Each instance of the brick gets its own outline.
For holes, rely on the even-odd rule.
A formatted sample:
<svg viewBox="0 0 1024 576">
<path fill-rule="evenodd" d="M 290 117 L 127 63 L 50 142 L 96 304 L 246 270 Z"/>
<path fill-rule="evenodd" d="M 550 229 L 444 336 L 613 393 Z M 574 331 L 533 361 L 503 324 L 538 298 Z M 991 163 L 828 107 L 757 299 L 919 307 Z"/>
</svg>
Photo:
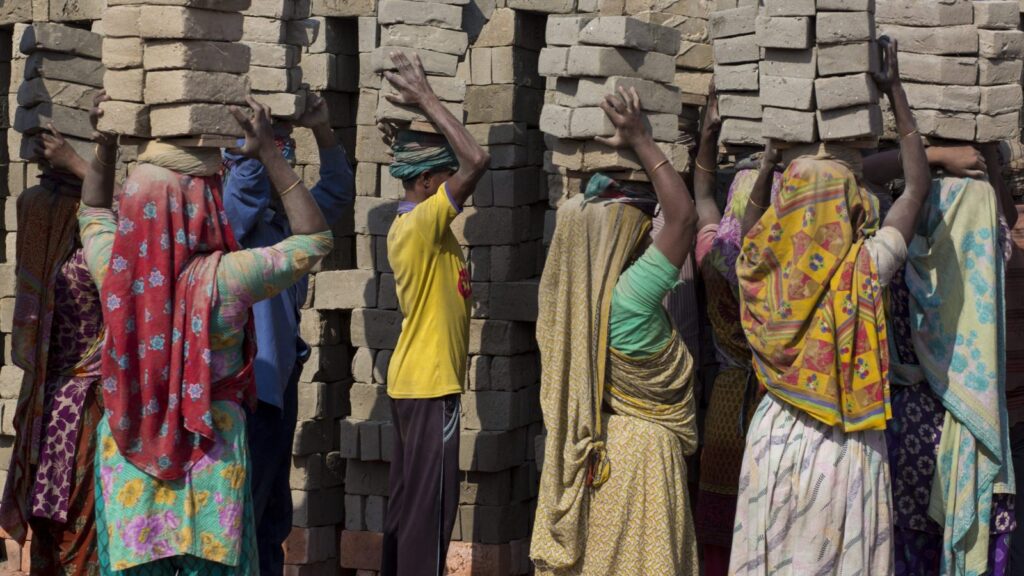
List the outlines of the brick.
<svg viewBox="0 0 1024 576">
<path fill-rule="evenodd" d="M 103 86 L 104 67 L 100 61 L 63 54 L 48 52 L 36 52 L 29 57 L 25 64 L 24 80 L 29 80 L 39 77 L 76 83 L 99 88 Z"/>
<path fill-rule="evenodd" d="M 548 18 L 546 26 L 545 38 L 547 46 L 570 46 L 579 44 L 581 32 L 594 18 L 594 16 L 588 15 L 575 15 L 571 16 L 553 16 Z"/>
<path fill-rule="evenodd" d="M 141 32 L 141 6 L 112 6 L 105 10 L 102 19 L 102 32 L 104 37 L 138 37 Z"/>
<path fill-rule="evenodd" d="M 101 36 L 88 31 L 48 22 L 37 22 L 28 28 L 25 34 L 21 37 L 20 50 L 23 54 L 31 54 L 40 50 L 44 51 L 57 52 L 98 59 L 102 58 L 103 41 Z"/>
<path fill-rule="evenodd" d="M 756 33 L 756 21 L 759 7 L 755 4 L 726 10 L 720 10 L 712 13 L 710 19 L 711 35 L 716 40 L 729 37 Z"/>
<path fill-rule="evenodd" d="M 244 77 L 232 74 L 211 72 L 197 72 L 185 70 L 157 71 L 147 73 L 145 81 L 145 100 L 147 104 L 157 104 L 193 102 L 208 102 L 226 104 L 244 104 L 249 91 Z"/>
<path fill-rule="evenodd" d="M 526 460 L 526 428 L 519 428 L 508 431 L 462 430 L 460 437 L 460 443 L 459 466 L 460 470 L 479 472 L 500 472 L 518 466 Z"/>
<path fill-rule="evenodd" d="M 821 139 L 826 141 L 845 140 L 875 137 L 883 131 L 883 122 L 881 112 L 877 105 L 869 105 L 826 111 L 818 110 L 818 129 Z"/>
<path fill-rule="evenodd" d="M 674 56 L 679 52 L 680 33 L 673 28 L 643 21 L 636 18 L 624 16 L 609 16 L 593 19 L 581 30 L 579 38 L 581 44 L 630 48 L 645 51 L 652 51 Z"/>
<path fill-rule="evenodd" d="M 189 7 L 194 8 L 232 12 L 237 12 L 249 8 L 254 0 L 108 0 L 107 1 L 108 6 L 131 5 L 156 5 Z"/>
<path fill-rule="evenodd" d="M 1018 140 L 1020 136 L 1020 112 L 1015 110 L 1015 111 L 993 116 L 981 114 L 977 116 L 977 124 L 976 141 L 983 143 L 1008 141 L 1009 140 Z"/>
<path fill-rule="evenodd" d="M 312 12 L 314 16 L 337 17 L 364 17 L 375 16 L 377 5 L 377 0 L 312 0 Z"/>
<path fill-rule="evenodd" d="M 301 116 L 304 112 L 306 108 L 306 103 L 307 91 L 300 91 L 296 93 L 270 93 L 252 92 L 251 96 L 262 105 L 270 107 L 273 116 L 277 118 L 295 119 Z"/>
<path fill-rule="evenodd" d="M 373 570 L 379 570 L 381 560 L 382 534 L 371 532 L 355 532 L 344 530 L 341 535 L 340 554 L 342 568 Z"/>
<path fill-rule="evenodd" d="M 568 66 L 569 48 L 565 47 L 557 47 L 553 48 L 545 48 L 540 51 L 538 62 L 538 71 L 540 75 L 550 77 L 562 77 L 568 75 Z"/>
<path fill-rule="evenodd" d="M 473 543 L 496 544 L 506 543 L 510 540 L 527 537 L 529 530 L 528 516 L 521 504 L 514 504 L 509 506 L 472 506 L 464 505 L 460 506 L 460 520 L 464 538 L 471 539 Z"/>
<path fill-rule="evenodd" d="M 676 59 L 677 66 L 682 68 L 696 70 L 711 70 L 715 59 L 714 50 L 711 45 L 694 42 L 685 41 L 680 43 L 680 49 Z"/>
<path fill-rule="evenodd" d="M 317 54 L 306 54 L 302 59 L 302 67 L 284 71 L 287 75 L 277 74 L 271 79 L 266 79 L 277 83 L 286 82 L 291 86 L 295 86 L 305 82 L 311 90 L 332 90 L 341 88 L 341 78 L 339 78 L 337 61 L 339 57 L 334 54 L 324 53 Z M 262 69 L 267 72 L 272 69 Z"/>
<path fill-rule="evenodd" d="M 904 88 L 911 106 L 914 110 L 924 109 L 941 110 L 956 112 L 972 112 L 976 113 L 980 111 L 981 88 L 974 86 L 948 86 L 929 84 L 903 83 Z"/>
<path fill-rule="evenodd" d="M 466 112 L 466 121 L 470 123 L 524 122 L 536 124 L 543 101 L 543 92 L 530 88 L 507 85 L 491 85 L 489 86 L 471 86 L 467 87 L 465 108 Z"/>
<path fill-rule="evenodd" d="M 528 352 L 537 349 L 531 324 L 527 323 L 492 320 L 470 320 L 469 354 L 503 355 L 508 356 Z"/>
<path fill-rule="evenodd" d="M 355 270 L 321 272 L 318 276 L 315 301 L 317 309 L 328 310 L 363 308 L 372 308 L 376 306 L 376 294 L 377 288 L 376 277 L 373 271 Z"/>
<path fill-rule="evenodd" d="M 912 54 L 901 54 L 900 70 L 902 79 L 913 82 L 970 86 L 976 84 L 978 73 L 978 59 L 971 57 L 954 57 Z"/>
<path fill-rule="evenodd" d="M 131 136 L 150 137 L 150 119 L 149 108 L 142 104 L 126 102 L 109 101 L 101 104 L 104 114 L 99 121 L 98 127 L 101 131 Z"/>
<path fill-rule="evenodd" d="M 482 27 L 474 43 L 474 47 L 494 47 L 515 46 L 537 51 L 546 46 L 543 31 L 544 18 L 539 16 L 513 10 L 509 8 L 497 8 Z M 549 22 L 555 18 L 547 18 Z"/>
<path fill-rule="evenodd" d="M 364 461 L 376 461 L 381 460 L 380 447 L 380 423 L 373 421 L 363 421 L 358 423 L 360 450 L 360 459 Z"/>
<path fill-rule="evenodd" d="M 817 134 L 816 120 L 814 112 L 808 112 L 769 107 L 764 107 L 761 128 L 763 137 L 786 142 L 804 143 L 817 141 Z"/>
<path fill-rule="evenodd" d="M 337 547 L 339 543 L 337 532 L 335 526 L 325 526 L 323 527 L 301 528 L 293 528 L 284 543 L 285 563 L 290 564 L 311 564 L 337 557 L 338 552 Z M 345 502 L 347 510 L 349 500 L 346 496 Z"/>
<path fill-rule="evenodd" d="M 756 62 L 761 59 L 761 48 L 756 35 L 744 35 L 717 40 L 714 44 L 714 60 L 716 64 L 736 64 L 750 62 Z"/>
<path fill-rule="evenodd" d="M 763 145 L 761 121 L 736 118 L 724 118 L 720 137 L 720 141 L 726 144 L 759 146 Z"/>
<path fill-rule="evenodd" d="M 772 17 L 785 16 L 814 16 L 816 12 L 815 0 L 766 0 L 766 11 L 768 15 Z"/>
<path fill-rule="evenodd" d="M 31 135 L 47 130 L 50 123 L 58 127 L 63 134 L 84 139 L 91 139 L 92 130 L 88 112 L 84 110 L 46 103 L 42 103 L 30 108 L 17 108 L 13 129 L 20 133 Z"/>
<path fill-rule="evenodd" d="M 1016 30 L 978 30 L 979 42 L 979 55 L 983 57 L 1000 59 L 1013 58 L 1019 59 L 1024 57 L 1024 31 Z"/>
<path fill-rule="evenodd" d="M 352 311 L 351 340 L 353 345 L 382 349 L 395 349 L 401 329 L 401 314 L 397 312 L 371 309 L 357 309 Z"/>
<path fill-rule="evenodd" d="M 359 52 L 372 52 L 375 48 L 379 46 L 379 29 L 376 17 L 358 17 L 358 30 L 357 34 L 358 40 L 358 48 Z"/>
<path fill-rule="evenodd" d="M 989 86 L 980 88 L 980 110 L 983 115 L 992 116 L 1000 115 L 1020 110 L 1024 104 L 1024 95 L 1022 95 L 1022 89 L 1020 84 L 1010 84 L 1001 86 Z"/>
<path fill-rule="evenodd" d="M 243 17 L 239 14 L 221 12 L 180 7 L 156 6 L 147 5 L 142 7 L 140 17 L 140 36 L 144 38 L 165 39 L 186 39 L 235 42 L 241 40 L 243 29 Z"/>
<path fill-rule="evenodd" d="M 761 99 L 764 104 L 776 107 L 798 110 L 813 111 L 815 106 L 815 82 L 809 79 L 799 78 L 790 78 L 774 76 L 762 76 L 760 86 Z"/>
<path fill-rule="evenodd" d="M 306 19 L 293 21 L 285 23 L 285 42 L 297 46 L 309 48 L 313 46 L 317 41 L 321 34 L 325 34 L 327 31 L 322 31 L 320 26 L 321 20 L 310 18 Z M 312 53 L 316 50 L 310 50 Z"/>
<path fill-rule="evenodd" d="M 576 0 L 508 0 L 508 7 L 520 11 L 526 11 L 553 14 L 565 14 L 573 11 L 576 4 Z"/>
<path fill-rule="evenodd" d="M 300 378 L 301 382 L 332 382 L 340 380 L 346 377 L 350 361 L 347 355 L 347 349 L 341 346 L 323 346 L 312 348 L 311 354 L 304 366 Z"/>
<path fill-rule="evenodd" d="M 1020 24 L 1021 4 L 1016 0 L 984 0 L 973 2 L 974 12 L 974 25 L 979 28 L 988 29 L 1017 29 Z"/>
<path fill-rule="evenodd" d="M 397 46 L 429 50 L 446 54 L 461 55 L 465 54 L 468 46 L 468 35 L 462 31 L 426 26 L 413 26 L 401 24 L 382 27 L 380 42 L 381 46 Z"/>
<path fill-rule="evenodd" d="M 243 30 L 241 41 L 247 43 L 263 43 L 282 44 L 288 42 L 287 31 L 287 22 L 273 18 L 245 17 L 243 20 Z"/>
<path fill-rule="evenodd" d="M 879 95 L 878 89 L 872 77 L 866 74 L 850 75 L 821 78 L 815 81 L 815 96 L 818 110 L 831 110 L 878 103 Z"/>
<path fill-rule="evenodd" d="M 950 26 L 954 25 L 973 24 L 974 14 L 973 2 L 966 0 L 890 0 L 877 3 L 875 17 L 878 23 L 907 25 L 925 27 Z"/>
<path fill-rule="evenodd" d="M 673 114 L 678 115 L 681 107 L 678 88 L 641 79 L 618 76 L 603 78 L 558 79 L 555 98 L 557 103 L 571 107 L 584 107 L 597 106 L 604 101 L 606 95 L 617 93 L 619 88 L 635 88 L 640 98 L 641 108 L 650 112 Z"/>
<path fill-rule="evenodd" d="M 805 50 L 766 49 L 764 58 L 760 63 L 760 71 L 767 76 L 779 76 L 783 77 L 813 79 L 817 76 L 817 54 L 814 48 Z"/>
<path fill-rule="evenodd" d="M 846 44 L 858 42 L 869 42 L 875 39 L 874 20 L 871 14 L 866 12 L 818 12 L 816 19 L 816 26 L 815 37 L 818 45 L 841 44 Z"/>
<path fill-rule="evenodd" d="M 103 40 L 102 63 L 108 69 L 140 68 L 143 66 L 144 48 L 143 41 L 139 38 L 120 38 L 108 37 Z"/>
<path fill-rule="evenodd" d="M 811 30 L 811 18 L 805 17 L 772 17 L 762 16 L 757 18 L 756 25 L 756 38 L 758 45 L 764 48 L 778 48 L 798 50 L 810 48 L 815 41 Z"/>
<path fill-rule="evenodd" d="M 346 495 L 344 500 L 345 514 L 345 518 L 344 529 L 357 531 L 366 529 L 365 520 L 364 509 L 366 497 L 357 495 Z"/>
<path fill-rule="evenodd" d="M 105 75 L 104 84 L 107 94 L 113 100 L 136 102 L 144 102 L 144 91 L 146 84 L 146 75 L 144 70 L 139 69 L 113 70 L 108 70 Z"/>
<path fill-rule="evenodd" d="M 266 92 L 294 92 L 298 90 L 303 80 L 303 69 L 299 68 L 286 69 L 282 68 L 267 68 L 254 66 L 249 69 L 248 79 L 252 90 Z"/>
<path fill-rule="evenodd" d="M 840 11 L 875 12 L 875 0 L 817 0 L 817 9 L 821 11 Z"/>
<path fill-rule="evenodd" d="M 749 91 L 758 90 L 759 86 L 759 81 L 758 64 L 754 63 L 729 66 L 716 66 L 715 71 L 715 81 L 716 89 L 722 91 Z"/>
<path fill-rule="evenodd" d="M 292 522 L 294 526 L 307 527 L 325 526 L 338 523 L 344 519 L 343 511 L 344 489 L 340 487 L 310 491 L 291 490 L 293 506 Z"/>
<path fill-rule="evenodd" d="M 731 118 L 739 118 L 760 119 L 762 116 L 761 100 L 758 92 L 723 92 L 718 95 L 718 106 L 722 117 Z"/>
<path fill-rule="evenodd" d="M 361 420 L 387 420 L 391 417 L 385 386 L 356 382 L 351 386 L 350 395 L 352 419 Z M 356 438 L 362 430 L 357 428 Z"/>
<path fill-rule="evenodd" d="M 187 69 L 195 71 L 222 72 L 240 74 L 248 72 L 249 66 L 249 48 L 243 44 L 203 41 L 148 41 L 145 46 L 144 66 L 146 70 Z"/>
<path fill-rule="evenodd" d="M 378 21 L 380 25 L 400 24 L 432 26 L 454 30 L 460 30 L 462 21 L 462 11 L 460 7 L 441 3 L 404 0 L 381 0 L 378 10 Z"/>
<path fill-rule="evenodd" d="M 477 574 L 499 575 L 519 573 L 524 574 L 529 572 L 532 566 L 528 566 L 525 571 L 514 572 L 511 567 L 512 562 L 509 544 L 489 545 L 466 541 L 464 542 L 452 542 L 449 551 L 446 561 L 446 573 L 450 576 L 471 576 Z"/>
<path fill-rule="evenodd" d="M 218 104 L 176 104 L 151 107 L 150 113 L 151 135 L 155 137 L 169 137 L 195 135 L 211 135 L 242 136 L 243 132 L 235 119 L 230 113 L 227 106 Z"/>
<path fill-rule="evenodd" d="M 298 65 L 300 58 L 301 51 L 299 47 L 285 44 L 257 43 L 253 42 L 244 44 L 249 48 L 250 56 L 250 65 L 275 68 L 290 68 Z"/>
<path fill-rule="evenodd" d="M 817 53 L 818 74 L 822 76 L 826 76 L 874 72 L 879 69 L 879 61 L 878 48 L 876 42 L 865 43 L 843 44 L 828 46 L 818 46 Z M 906 71 L 902 65 L 903 61 L 901 57 L 901 73 Z"/>
<path fill-rule="evenodd" d="M 455 76 L 458 64 L 458 56 L 420 49 L 415 51 L 419 56 L 426 72 L 434 75 Z M 377 73 L 387 70 L 394 70 L 395 66 L 389 55 L 396 48 L 380 47 L 372 53 L 372 70 Z M 408 55 L 413 54 L 411 50 L 403 51 Z"/>
<path fill-rule="evenodd" d="M 977 54 L 979 45 L 977 28 L 972 25 L 951 26 L 932 28 L 925 28 L 882 24 L 878 29 L 878 36 L 885 35 L 898 40 L 900 51 L 921 54 L 952 55 L 968 55 Z"/>
<path fill-rule="evenodd" d="M 89 111 L 93 105 L 93 100 L 100 90 L 92 87 L 56 80 L 51 80 L 43 78 L 34 78 L 19 85 L 17 95 L 17 105 L 24 107 L 31 107 L 37 104 L 46 102 Z"/>
<path fill-rule="evenodd" d="M 1021 61 L 1016 59 L 1006 60 L 979 58 L 978 62 L 979 66 L 978 81 L 979 85 L 986 86 L 1015 83 L 1020 82 L 1024 65 Z"/>
<path fill-rule="evenodd" d="M 574 46 L 569 49 L 567 65 L 567 74 L 571 76 L 625 76 L 636 77 L 659 82 L 670 82 L 675 72 L 674 57 L 663 54 L 618 48 L 591 46 Z"/>
</svg>

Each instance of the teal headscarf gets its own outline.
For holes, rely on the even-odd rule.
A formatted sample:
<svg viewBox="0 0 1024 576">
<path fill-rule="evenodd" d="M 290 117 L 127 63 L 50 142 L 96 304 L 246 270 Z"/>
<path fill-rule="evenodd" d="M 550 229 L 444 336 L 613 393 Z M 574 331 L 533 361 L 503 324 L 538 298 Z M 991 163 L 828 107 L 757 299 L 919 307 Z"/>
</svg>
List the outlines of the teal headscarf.
<svg viewBox="0 0 1024 576">
<path fill-rule="evenodd" d="M 459 169 L 459 164 L 449 144 L 443 136 L 421 132 L 405 130 L 399 132 L 392 147 L 394 156 L 394 161 L 388 170 L 393 177 L 403 181 L 418 177 L 420 174 L 440 168 L 448 168 L 455 170 Z"/>
<path fill-rule="evenodd" d="M 649 189 L 627 186 L 622 184 L 602 173 L 598 172 L 591 176 L 584 194 L 584 202 L 605 201 L 624 203 L 639 209 L 649 216 L 654 217 L 656 213 L 658 204 L 656 196 Z"/>
</svg>

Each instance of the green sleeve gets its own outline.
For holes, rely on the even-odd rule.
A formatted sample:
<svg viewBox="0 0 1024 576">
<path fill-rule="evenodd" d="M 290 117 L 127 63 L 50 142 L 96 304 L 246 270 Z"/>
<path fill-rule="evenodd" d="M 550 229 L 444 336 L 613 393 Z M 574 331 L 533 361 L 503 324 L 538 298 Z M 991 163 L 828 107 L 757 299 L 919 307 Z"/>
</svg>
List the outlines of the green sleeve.
<svg viewBox="0 0 1024 576">
<path fill-rule="evenodd" d="M 613 291 L 609 323 L 609 343 L 612 348 L 631 357 L 646 356 L 660 351 L 670 340 L 673 328 L 662 303 L 667 293 L 679 284 L 679 270 L 652 244 L 639 259 L 622 273 Z"/>
</svg>

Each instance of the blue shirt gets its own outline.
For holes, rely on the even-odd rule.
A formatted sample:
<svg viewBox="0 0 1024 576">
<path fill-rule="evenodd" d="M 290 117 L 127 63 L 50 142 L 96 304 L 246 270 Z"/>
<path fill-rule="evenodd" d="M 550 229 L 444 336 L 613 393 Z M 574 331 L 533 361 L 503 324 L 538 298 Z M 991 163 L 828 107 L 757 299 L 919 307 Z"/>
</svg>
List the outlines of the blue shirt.
<svg viewBox="0 0 1024 576">
<path fill-rule="evenodd" d="M 300 308 L 306 298 L 308 281 L 305 277 L 296 284 L 272 299 L 261 301 L 253 307 L 258 348 L 254 366 L 259 400 L 283 409 L 284 393 L 298 361 L 309 355 L 309 347 L 299 336 Z M 225 211 L 236 238 L 245 249 L 271 246 L 292 235 L 286 215 L 275 210 L 271 204 L 272 188 L 264 166 L 258 160 L 245 158 L 225 151 L 224 156 L 229 165 L 225 178 L 223 197 Z M 338 220 L 344 208 L 354 202 L 354 179 L 352 170 L 341 146 L 320 150 L 320 182 L 310 191 L 330 225 Z"/>
</svg>

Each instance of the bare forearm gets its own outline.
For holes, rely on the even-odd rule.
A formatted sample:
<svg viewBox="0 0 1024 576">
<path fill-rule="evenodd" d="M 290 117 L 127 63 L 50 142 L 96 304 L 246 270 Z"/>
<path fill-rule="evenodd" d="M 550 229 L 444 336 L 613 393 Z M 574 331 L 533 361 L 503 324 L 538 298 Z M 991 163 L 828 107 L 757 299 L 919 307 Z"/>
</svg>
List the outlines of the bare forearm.
<svg viewBox="0 0 1024 576">
<path fill-rule="evenodd" d="M 423 111 L 441 131 L 451 146 L 461 166 L 482 173 L 486 168 L 481 160 L 487 156 L 485 150 L 479 145 L 460 121 L 454 117 L 451 113 L 435 96 L 428 99 L 422 104 Z"/>
<path fill-rule="evenodd" d="M 997 196 L 999 209 L 1011 229 L 1015 226 L 1018 216 L 1015 204 L 1010 190 L 1006 185 L 1002 171 L 1002 161 L 995 146 L 988 146 L 983 149 L 987 168 L 988 168 L 988 178 Z"/>
<path fill-rule="evenodd" d="M 338 144 L 337 138 L 332 128 L 327 125 L 318 125 L 312 129 L 319 149 L 332 148 Z"/>
<path fill-rule="evenodd" d="M 698 228 L 717 223 L 721 221 L 721 213 L 718 207 L 715 193 L 718 152 L 717 132 L 704 132 L 702 136 L 696 162 L 694 174 L 695 199 L 698 217 Z"/>
<path fill-rule="evenodd" d="M 664 217 L 664 225 L 655 240 L 655 244 L 665 257 L 676 267 L 682 267 L 692 249 L 696 222 L 696 210 L 685 183 L 680 175 L 670 163 L 664 153 L 648 134 L 633 144 L 633 148 L 653 186 Z"/>
<path fill-rule="evenodd" d="M 282 195 L 282 202 L 293 232 L 298 235 L 305 235 L 323 232 L 329 229 L 319 207 L 300 177 L 295 172 L 281 154 L 275 150 L 262 155 L 261 159 L 272 185 Z"/>
<path fill-rule="evenodd" d="M 890 97 L 900 135 L 900 153 L 905 181 L 905 191 L 895 203 L 886 219 L 885 224 L 896 227 L 901 233 L 908 244 L 912 240 L 920 210 L 929 192 L 931 184 L 931 176 L 927 157 L 922 139 L 917 132 L 916 124 L 904 91 L 901 85 L 897 84 L 892 87 Z"/>
<path fill-rule="evenodd" d="M 115 183 L 116 157 L 116 145 L 112 146 L 97 146 L 95 155 L 82 175 L 82 203 L 86 206 L 96 208 L 112 208 Z"/>
<path fill-rule="evenodd" d="M 774 174 L 774 166 L 766 167 L 762 166 L 755 180 L 744 214 L 742 222 L 742 233 L 745 236 L 761 217 L 769 206 L 771 199 L 771 191 Z"/>
</svg>

